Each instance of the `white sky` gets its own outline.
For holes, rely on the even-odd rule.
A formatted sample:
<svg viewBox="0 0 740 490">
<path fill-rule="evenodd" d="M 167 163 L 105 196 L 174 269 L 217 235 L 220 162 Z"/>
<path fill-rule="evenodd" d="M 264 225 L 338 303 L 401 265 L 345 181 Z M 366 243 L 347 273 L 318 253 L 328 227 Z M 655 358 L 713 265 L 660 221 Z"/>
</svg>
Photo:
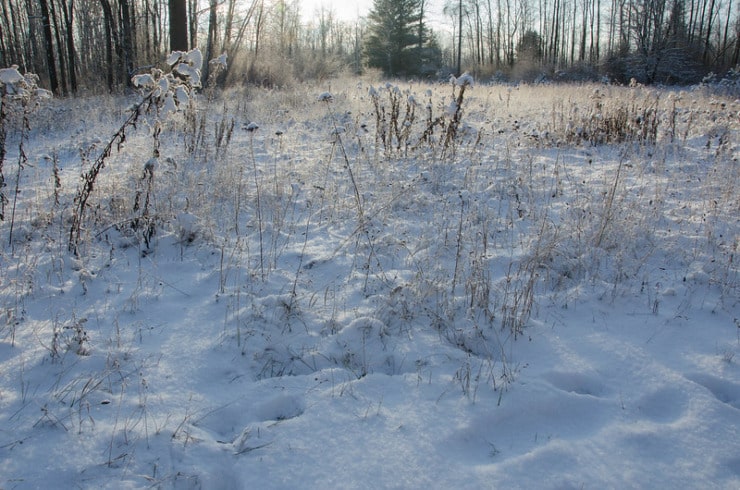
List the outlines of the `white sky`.
<svg viewBox="0 0 740 490">
<path fill-rule="evenodd" d="M 323 6 L 332 9 L 339 19 L 347 21 L 354 20 L 361 16 L 365 16 L 369 11 L 373 4 L 373 0 L 299 0 L 302 5 L 302 11 L 305 19 L 309 19 Z"/>
<path fill-rule="evenodd" d="M 348 21 L 354 21 L 360 16 L 366 16 L 373 6 L 373 0 L 298 0 L 301 5 L 301 9 L 305 20 L 313 18 L 322 5 L 333 10 L 339 20 Z M 444 0 L 427 0 L 425 9 L 428 24 L 438 35 L 452 30 L 448 23 L 452 22 L 442 14 L 442 8 L 444 4 Z"/>
</svg>

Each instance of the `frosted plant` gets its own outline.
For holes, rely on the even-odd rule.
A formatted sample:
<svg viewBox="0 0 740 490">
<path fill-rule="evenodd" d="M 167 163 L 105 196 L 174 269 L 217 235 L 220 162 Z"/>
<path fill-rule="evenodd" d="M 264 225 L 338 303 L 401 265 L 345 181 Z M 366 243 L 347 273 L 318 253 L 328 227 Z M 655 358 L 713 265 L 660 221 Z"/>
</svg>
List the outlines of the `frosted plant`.
<svg viewBox="0 0 740 490">
<path fill-rule="evenodd" d="M 37 101 L 43 99 L 50 99 L 52 95 L 50 91 L 38 87 L 38 82 L 39 78 L 36 74 L 30 73 L 21 75 L 16 64 L 8 68 L 4 68 L 0 69 L 0 90 L 5 100 L 6 95 L 10 97 L 8 100 L 17 100 L 21 99 L 30 100 L 34 99 Z"/>
<path fill-rule="evenodd" d="M 461 76 L 456 78 L 452 76 L 452 80 L 455 85 L 459 87 L 470 86 L 472 87 L 474 84 L 474 80 L 473 76 L 466 72 L 461 75 Z"/>
<path fill-rule="evenodd" d="M 451 83 L 453 87 L 453 100 L 446 110 L 446 115 L 449 120 L 444 136 L 443 151 L 443 157 L 450 148 L 451 148 L 454 155 L 454 144 L 458 135 L 458 129 L 461 122 L 463 111 L 462 106 L 464 98 L 464 94 L 467 87 L 472 87 L 474 78 L 466 72 L 458 78 L 451 77 Z M 457 94 L 455 89 L 457 87 Z"/>
<path fill-rule="evenodd" d="M 259 129 L 259 125 L 255 122 L 251 122 L 243 128 L 250 134 L 250 154 L 253 166 L 253 172 L 256 191 L 256 207 L 258 223 L 260 255 L 260 274 L 262 279 L 265 280 L 264 261 L 264 253 L 263 232 L 264 228 L 263 223 L 263 218 L 261 196 L 261 188 L 257 163 L 254 154 L 254 134 Z"/>
<path fill-rule="evenodd" d="M 26 155 L 24 149 L 24 143 L 28 138 L 28 132 L 30 131 L 29 114 L 40 104 L 41 100 L 51 98 L 51 92 L 38 87 L 38 76 L 31 73 L 20 75 L 17 65 L 6 68 L 0 69 L 0 222 L 5 220 L 5 205 L 9 202 L 3 190 L 6 185 L 3 170 L 3 166 L 6 154 L 5 145 L 8 121 L 10 117 L 21 118 L 20 126 L 21 134 L 19 144 L 19 156 L 16 183 L 11 214 L 11 221 L 9 242 L 12 242 L 13 227 L 15 210 L 15 205 L 19 191 L 20 174 L 26 163 Z"/>
<path fill-rule="evenodd" d="M 69 237 L 69 249 L 77 255 L 84 215 L 89 197 L 93 190 L 96 178 L 105 165 L 105 161 L 110 155 L 115 145 L 119 151 L 126 139 L 126 130 L 130 127 L 134 127 L 141 116 L 149 112 L 153 107 L 157 109 L 158 117 L 154 123 L 154 152 L 158 153 L 160 126 L 160 119 L 183 109 L 190 109 L 193 113 L 195 91 L 201 87 L 201 71 L 203 60 L 200 50 L 196 49 L 187 52 L 173 51 L 166 60 L 170 68 L 169 73 L 156 68 L 149 73 L 137 75 L 132 78 L 133 85 L 143 91 L 143 99 L 134 106 L 128 118 L 110 140 L 89 170 L 82 175 L 82 183 L 75 198 L 75 207 Z"/>
<path fill-rule="evenodd" d="M 202 53 L 197 49 L 188 52 L 174 51 L 167 57 L 167 63 L 171 68 L 169 73 L 155 68 L 149 73 L 133 76 L 132 81 L 133 85 L 145 91 L 147 98 L 151 98 L 156 104 L 163 116 L 187 107 L 190 103 L 195 90 L 201 87 Z"/>
</svg>

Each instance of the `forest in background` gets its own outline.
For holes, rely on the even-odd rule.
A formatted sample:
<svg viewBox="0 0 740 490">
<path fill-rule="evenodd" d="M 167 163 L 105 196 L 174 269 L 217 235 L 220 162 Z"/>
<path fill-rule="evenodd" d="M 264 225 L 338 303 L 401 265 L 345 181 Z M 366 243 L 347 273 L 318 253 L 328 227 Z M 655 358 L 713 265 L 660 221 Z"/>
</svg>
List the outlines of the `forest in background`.
<svg viewBox="0 0 740 490">
<path fill-rule="evenodd" d="M 310 19 L 303 15 L 298 0 L 0 0 L 0 66 L 39 74 L 40 84 L 60 96 L 81 91 L 119 91 L 129 85 L 132 77 L 162 63 L 171 50 L 199 48 L 209 60 L 225 53 L 229 57 L 228 70 L 220 76 L 220 84 L 255 83 L 266 86 L 285 86 L 296 80 L 323 79 L 346 73 L 361 73 L 376 66 L 387 76 L 443 78 L 448 74 L 468 71 L 482 80 L 515 81 L 557 80 L 576 81 L 607 79 L 620 83 L 693 84 L 712 74 L 723 76 L 740 63 L 740 16 L 733 0 L 445 0 L 445 4 L 431 5 L 429 0 L 376 1 L 369 15 L 350 22 L 340 19 L 329 7 L 320 7 Z M 388 21 L 397 23 L 400 40 L 394 47 L 377 46 L 377 33 L 389 32 Z M 387 60 L 393 51 L 404 54 L 399 64 L 373 62 L 379 48 Z M 429 14 L 432 6 L 444 15 L 430 27 Z M 208 80 L 207 64 L 203 79 Z"/>
</svg>

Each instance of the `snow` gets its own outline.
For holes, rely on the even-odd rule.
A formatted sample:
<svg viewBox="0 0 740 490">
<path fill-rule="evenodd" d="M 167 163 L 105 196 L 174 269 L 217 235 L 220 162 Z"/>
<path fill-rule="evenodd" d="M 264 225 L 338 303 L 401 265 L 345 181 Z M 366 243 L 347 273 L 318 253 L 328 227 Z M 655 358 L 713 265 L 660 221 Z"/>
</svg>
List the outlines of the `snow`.
<svg viewBox="0 0 740 490">
<path fill-rule="evenodd" d="M 225 69 L 227 66 L 227 60 L 228 56 L 227 53 L 222 53 L 222 54 L 210 61 L 210 63 L 220 66 Z"/>
<path fill-rule="evenodd" d="M 175 93 L 175 98 L 179 107 L 185 107 L 188 105 L 190 98 L 188 91 L 182 86 L 177 86 Z"/>
<path fill-rule="evenodd" d="M 317 100 L 321 102 L 332 102 L 334 98 L 332 94 L 329 92 L 323 92 L 318 95 Z"/>
<path fill-rule="evenodd" d="M 200 87 L 201 79 L 200 68 L 202 64 L 202 55 L 198 49 L 187 52 L 173 51 L 167 58 L 167 63 L 173 66 L 170 74 L 156 68 L 152 69 L 151 73 L 137 75 L 132 78 L 132 84 L 149 92 L 160 109 L 160 115 L 164 118 L 188 107 L 191 99 L 191 92 Z M 226 59 L 223 55 L 214 61 L 217 65 L 224 66 Z"/>
<path fill-rule="evenodd" d="M 467 72 L 465 72 L 454 80 L 454 83 L 458 86 L 473 86 L 474 84 L 474 77 Z"/>
<path fill-rule="evenodd" d="M 150 250 L 132 225 L 134 199 L 143 190 L 142 168 L 150 161 L 156 113 L 128 131 L 124 150 L 110 156 L 91 197 L 79 258 L 67 251 L 68 226 L 85 154 L 91 159 L 120 125 L 121 111 L 132 99 L 86 98 L 47 101 L 33 115 L 24 150 L 32 164 L 22 169 L 12 240 L 9 217 L 0 222 L 0 488 L 678 488 L 740 488 L 740 283 L 738 274 L 739 214 L 740 101 L 695 89 L 676 97 L 648 88 L 600 87 L 602 112 L 597 112 L 588 87 L 467 87 L 462 114 L 466 131 L 443 156 L 439 127 L 425 144 L 385 148 L 375 133 L 374 102 L 388 111 L 392 85 L 380 90 L 355 82 L 332 81 L 331 93 L 305 85 L 280 91 L 253 88 L 227 93 L 211 107 L 194 98 L 206 120 L 202 146 L 186 151 L 190 128 L 175 113 L 161 127 L 158 165 L 151 164 L 152 190 L 150 216 L 158 229 Z M 650 105 L 657 99 L 661 117 L 657 142 L 588 143 L 568 129 L 608 120 L 610 104 Z M 416 85 L 401 90 L 410 98 L 430 97 L 433 116 L 445 117 L 451 87 Z M 232 116 L 242 128 L 260 120 L 261 131 L 235 132 L 228 143 L 218 143 L 214 128 Z M 8 187 L 14 186 L 20 136 L 10 131 L 4 170 Z M 427 115 L 404 124 L 417 139 L 428 127 Z M 353 137 L 322 138 L 338 127 Z M 675 127 L 668 125 L 673 104 L 678 105 Z M 52 162 L 62 185 L 54 191 Z M 140 85 L 155 88 L 157 81 L 139 78 Z M 85 113 L 85 120 L 60 116 Z M 176 108 L 171 89 L 166 104 Z"/>
<path fill-rule="evenodd" d="M 202 69 L 203 59 L 202 54 L 200 50 L 196 48 L 188 52 L 183 58 L 186 63 L 191 66 L 196 70 Z"/>
<path fill-rule="evenodd" d="M 189 64 L 183 63 L 178 63 L 173 69 L 173 71 L 190 79 L 190 83 L 192 87 L 200 87 L 200 70 L 194 67 Z"/>
<path fill-rule="evenodd" d="M 32 100 L 39 101 L 51 99 L 53 95 L 49 90 L 43 89 L 38 87 L 38 76 L 29 72 L 25 76 L 20 74 L 17 64 L 8 68 L 0 68 L 0 85 L 3 95 L 13 96 L 19 99 Z"/>
<path fill-rule="evenodd" d="M 9 68 L 4 68 L 0 69 L 0 83 L 7 85 L 16 84 L 24 81 L 24 77 L 18 72 L 17 67 L 13 67 Z"/>
<path fill-rule="evenodd" d="M 169 54 L 165 62 L 172 67 L 173 73 L 179 74 L 187 79 L 191 87 L 201 87 L 201 71 L 203 60 L 203 56 L 200 50 L 197 48 L 187 52 L 181 51 L 174 51 Z M 217 59 L 222 60 L 223 55 Z M 225 64 L 225 57 L 223 61 Z"/>
<path fill-rule="evenodd" d="M 164 99 L 162 104 L 162 108 L 161 110 L 163 115 L 167 115 L 173 113 L 177 111 L 177 104 L 171 92 L 164 93 Z"/>
<path fill-rule="evenodd" d="M 132 77 L 132 82 L 135 87 L 138 87 L 151 89 L 155 87 L 157 83 L 153 76 L 150 74 L 142 74 Z"/>
</svg>

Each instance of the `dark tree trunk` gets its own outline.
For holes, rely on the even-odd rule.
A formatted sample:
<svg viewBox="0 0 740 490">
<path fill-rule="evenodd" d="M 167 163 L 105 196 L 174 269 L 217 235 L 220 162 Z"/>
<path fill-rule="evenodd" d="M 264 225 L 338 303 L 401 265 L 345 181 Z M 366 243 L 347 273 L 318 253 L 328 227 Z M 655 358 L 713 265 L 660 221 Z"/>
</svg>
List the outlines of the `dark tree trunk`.
<svg viewBox="0 0 740 490">
<path fill-rule="evenodd" d="M 73 18 L 74 0 L 70 0 L 68 4 L 66 0 L 61 0 L 61 4 L 64 16 L 64 20 L 66 31 L 66 38 L 67 60 L 70 89 L 73 94 L 77 92 L 76 66 L 75 61 L 74 33 L 73 24 Z"/>
<path fill-rule="evenodd" d="M 106 56 L 106 66 L 107 82 L 109 91 L 113 91 L 115 85 L 114 66 L 113 54 L 114 42 L 118 36 L 113 17 L 111 6 L 108 0 L 100 0 L 104 15 L 105 38 Z"/>
<path fill-rule="evenodd" d="M 186 0 L 169 0 L 170 32 L 170 51 L 188 51 L 188 20 L 187 15 Z"/>
<path fill-rule="evenodd" d="M 461 75 L 461 57 L 462 35 L 462 17 L 463 11 L 462 4 L 462 0 L 458 0 L 458 30 L 457 59 L 457 76 Z"/>
<path fill-rule="evenodd" d="M 47 66 L 50 86 L 50 90 L 55 94 L 58 94 L 59 86 L 57 75 L 52 32 L 51 27 L 51 20 L 49 8 L 47 0 L 39 0 L 42 14 L 43 32 Z"/>
<path fill-rule="evenodd" d="M 132 26 L 129 0 L 119 0 L 120 15 L 121 21 L 121 40 L 123 57 L 123 61 L 122 59 L 124 80 L 129 83 L 134 70 L 134 32 Z"/>
<path fill-rule="evenodd" d="M 56 44 L 57 55 L 57 59 L 59 66 L 59 73 L 60 93 L 64 94 L 68 93 L 68 89 L 66 75 L 66 67 L 64 61 L 64 44 L 61 37 L 61 26 L 56 14 L 56 8 L 53 0 L 52 0 L 49 6 Z"/>
<path fill-rule="evenodd" d="M 203 68 L 203 77 L 207 84 L 207 82 L 210 75 L 210 66 L 208 62 L 215 57 L 215 47 L 218 41 L 217 38 L 217 10 L 218 4 L 217 0 L 210 0 L 209 15 L 209 22 L 207 43 L 206 52 L 206 59 Z"/>
<path fill-rule="evenodd" d="M 189 0 L 188 11 L 189 35 L 189 48 L 194 49 L 197 45 L 197 36 L 198 14 L 198 4 L 197 0 Z"/>
</svg>

